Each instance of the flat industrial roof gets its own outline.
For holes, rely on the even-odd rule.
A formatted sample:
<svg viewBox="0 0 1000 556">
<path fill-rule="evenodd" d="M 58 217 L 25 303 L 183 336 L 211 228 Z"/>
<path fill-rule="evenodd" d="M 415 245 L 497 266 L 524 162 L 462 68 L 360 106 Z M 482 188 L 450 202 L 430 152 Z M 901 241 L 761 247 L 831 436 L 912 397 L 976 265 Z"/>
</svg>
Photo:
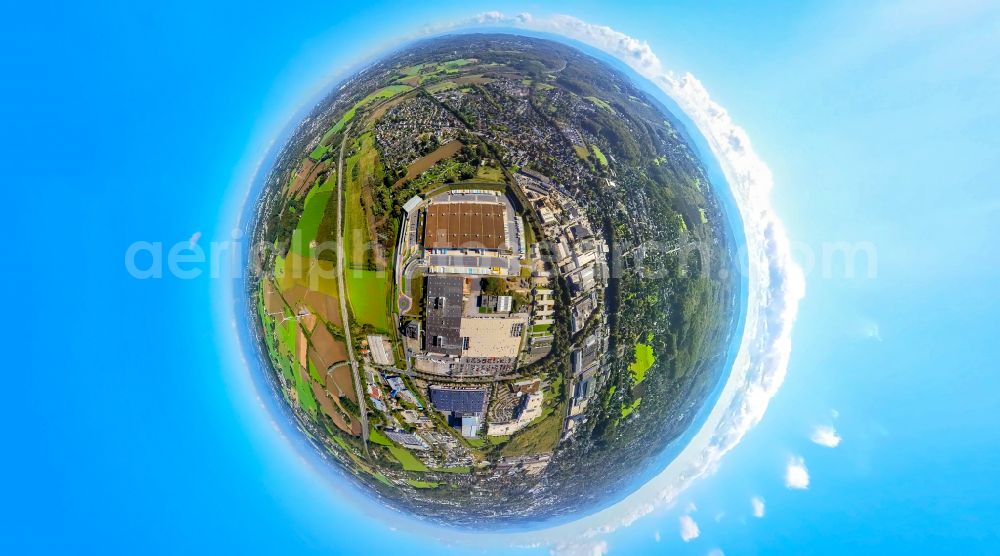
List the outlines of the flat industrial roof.
<svg viewBox="0 0 1000 556">
<path fill-rule="evenodd" d="M 460 355 L 462 344 L 459 332 L 462 314 L 464 278 L 460 276 L 436 275 L 427 276 L 426 295 L 425 338 L 427 351 L 452 355 Z"/>
<path fill-rule="evenodd" d="M 449 248 L 468 248 L 497 249 L 507 245 L 504 230 L 504 225 L 506 206 L 501 203 L 463 202 L 446 202 L 444 203 L 432 203 L 427 210 L 424 238 L 424 247 L 432 249 Z"/>
<path fill-rule="evenodd" d="M 461 318 L 460 335 L 468 339 L 468 347 L 461 353 L 465 357 L 517 357 L 521 342 L 521 331 L 514 328 L 518 325 L 525 326 L 527 320 L 519 315 L 501 318 Z"/>
<path fill-rule="evenodd" d="M 440 411 L 448 411 L 460 413 L 481 413 L 485 412 L 488 391 L 481 389 L 461 389 L 432 385 L 429 390 L 432 404 Z"/>
</svg>

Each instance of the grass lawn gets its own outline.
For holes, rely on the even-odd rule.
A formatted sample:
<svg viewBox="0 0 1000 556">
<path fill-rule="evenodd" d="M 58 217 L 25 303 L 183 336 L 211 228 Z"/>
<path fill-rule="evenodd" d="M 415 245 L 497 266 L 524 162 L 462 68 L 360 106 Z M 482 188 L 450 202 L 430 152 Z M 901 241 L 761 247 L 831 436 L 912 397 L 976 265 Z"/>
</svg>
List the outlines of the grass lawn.
<svg viewBox="0 0 1000 556">
<path fill-rule="evenodd" d="M 349 445 L 343 439 L 338 436 L 334 436 L 333 439 L 340 447 L 349 452 L 351 452 L 351 449 Z"/>
<path fill-rule="evenodd" d="M 318 370 L 315 365 L 310 358 L 308 361 L 308 372 L 311 378 L 319 384 L 323 384 L 324 382 Z"/>
<path fill-rule="evenodd" d="M 356 152 L 345 161 L 344 176 L 344 238 L 345 260 L 347 267 L 366 265 L 367 245 L 370 238 L 365 211 L 361 203 L 363 184 L 368 178 L 378 181 L 382 179 L 382 175 L 376 175 L 378 163 L 378 154 L 375 148 L 373 133 L 367 132 L 359 137 L 356 143 Z"/>
<path fill-rule="evenodd" d="M 387 271 L 375 271 L 361 270 L 348 268 L 345 272 L 348 298 L 355 321 L 369 324 L 382 331 L 388 331 L 390 327 L 388 319 L 388 311 L 387 300 L 390 275 Z"/>
<path fill-rule="evenodd" d="M 363 106 L 375 100 L 390 98 L 398 94 L 412 90 L 413 88 L 407 85 L 398 84 L 396 85 L 390 85 L 372 93 L 360 101 L 358 105 Z"/>
<path fill-rule="evenodd" d="M 511 436 L 509 435 L 505 435 L 501 436 L 489 436 L 487 437 L 490 443 L 494 445 L 498 445 L 506 442 L 510 440 Z"/>
<path fill-rule="evenodd" d="M 330 147 L 327 145 L 320 145 L 309 154 L 309 158 L 315 161 L 319 161 L 329 150 Z"/>
<path fill-rule="evenodd" d="M 289 319 L 280 324 L 276 325 L 276 334 L 283 349 L 283 352 L 290 355 L 295 353 L 296 339 L 298 331 L 298 323 L 293 319 Z"/>
<path fill-rule="evenodd" d="M 407 77 L 411 77 L 418 74 L 424 66 L 428 64 L 422 63 L 416 65 L 410 66 L 406 66 L 400 69 L 400 72 Z"/>
<path fill-rule="evenodd" d="M 384 435 L 375 429 L 370 429 L 369 436 L 369 440 L 376 444 L 384 446 L 392 446 L 392 442 Z"/>
<path fill-rule="evenodd" d="M 405 471 L 425 472 L 430 470 L 426 466 L 411 453 L 402 447 L 391 446 L 388 448 L 397 461 L 401 463 Z"/>
<path fill-rule="evenodd" d="M 275 282 L 280 283 L 284 276 L 285 268 L 285 259 L 277 255 L 274 260 L 274 267 L 273 274 Z"/>
<path fill-rule="evenodd" d="M 363 99 L 356 104 L 347 111 L 334 126 L 325 133 L 321 140 L 321 144 L 325 144 L 333 135 L 340 132 L 355 116 L 358 109 L 375 100 L 379 99 L 390 98 L 400 93 L 407 91 L 412 90 L 412 87 L 405 85 L 392 85 L 374 92 Z"/>
<path fill-rule="evenodd" d="M 471 467 L 466 466 L 464 467 L 440 468 L 433 468 L 432 470 L 436 472 L 449 473 L 455 473 L 466 474 L 471 472 Z"/>
<path fill-rule="evenodd" d="M 427 481 L 423 481 L 410 479 L 406 479 L 407 483 L 416 488 L 428 489 L 435 488 L 439 486 L 438 482 Z"/>
<path fill-rule="evenodd" d="M 444 62 L 438 65 L 438 67 L 444 70 L 452 70 L 462 66 L 467 65 L 472 62 L 472 60 L 463 58 Z"/>
<path fill-rule="evenodd" d="M 318 409 L 317 403 L 314 397 L 308 380 L 300 369 L 296 369 L 294 373 L 295 381 L 295 387 L 299 404 L 308 412 L 315 415 Z"/>
<path fill-rule="evenodd" d="M 426 279 L 421 271 L 417 270 L 413 274 L 411 278 L 410 291 L 412 302 L 411 308 L 408 314 L 415 315 L 419 313 L 419 309 L 424 295 L 425 281 Z"/>
<path fill-rule="evenodd" d="M 614 112 L 613 111 L 612 107 L 605 101 L 597 97 L 593 96 L 584 97 L 597 106 L 601 108 L 610 112 Z"/>
<path fill-rule="evenodd" d="M 564 409 L 561 403 L 551 414 L 534 423 L 524 430 L 515 435 L 513 439 L 504 446 L 501 451 L 503 456 L 517 456 L 531 454 L 551 452 L 558 442 L 562 426 Z"/>
<path fill-rule="evenodd" d="M 625 418 L 638 408 L 641 402 L 642 398 L 637 398 L 631 405 L 627 406 L 623 404 L 621 408 L 621 418 Z"/>
<path fill-rule="evenodd" d="M 476 448 L 481 448 L 485 447 L 486 443 L 483 439 L 477 438 L 465 438 L 468 444 Z"/>
<path fill-rule="evenodd" d="M 530 328 L 532 333 L 543 333 L 547 332 L 551 329 L 552 325 L 550 324 L 543 324 L 541 325 L 534 325 Z"/>
<path fill-rule="evenodd" d="M 647 371 L 651 368 L 655 361 L 652 346 L 644 343 L 638 343 L 635 348 L 635 357 L 634 362 L 630 363 L 629 368 L 634 384 L 639 384 L 644 378 Z"/>
<path fill-rule="evenodd" d="M 492 166 L 482 166 L 477 170 L 476 179 L 479 180 L 495 182 L 499 182 L 503 181 L 503 174 L 500 169 Z"/>
<path fill-rule="evenodd" d="M 276 357 L 278 365 L 281 369 L 282 373 L 285 377 L 286 381 L 291 382 L 295 381 L 293 366 L 292 362 L 286 357 L 279 355 Z M 270 344 L 269 347 L 270 350 Z"/>
<path fill-rule="evenodd" d="M 430 93 L 435 93 L 450 89 L 457 87 L 457 85 L 454 81 L 446 80 L 447 81 L 442 81 L 429 86 L 425 89 Z"/>
<path fill-rule="evenodd" d="M 304 256 L 311 256 L 309 245 L 316 237 L 322 219 L 332 193 L 333 182 L 329 180 L 321 185 L 314 186 L 307 195 L 303 213 L 292 236 L 291 250 L 297 254 Z"/>
<path fill-rule="evenodd" d="M 591 145 L 591 148 L 595 156 L 600 164 L 605 167 L 608 165 L 607 159 L 603 153 L 597 145 Z"/>
</svg>

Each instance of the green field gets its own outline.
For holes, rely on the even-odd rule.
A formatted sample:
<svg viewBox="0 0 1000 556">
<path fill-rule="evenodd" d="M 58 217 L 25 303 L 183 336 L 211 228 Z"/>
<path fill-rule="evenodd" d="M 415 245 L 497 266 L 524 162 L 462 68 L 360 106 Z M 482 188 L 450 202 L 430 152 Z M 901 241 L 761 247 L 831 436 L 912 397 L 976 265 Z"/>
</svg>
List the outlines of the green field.
<svg viewBox="0 0 1000 556">
<path fill-rule="evenodd" d="M 320 145 L 309 154 L 309 158 L 315 161 L 319 161 L 329 150 L 329 146 L 325 145 Z"/>
<path fill-rule="evenodd" d="M 426 63 L 422 63 L 416 65 L 403 67 L 400 70 L 403 75 L 410 77 L 417 75 L 423 67 L 427 65 Z"/>
<path fill-rule="evenodd" d="M 546 412 L 527 428 L 514 436 L 512 440 L 502 448 L 501 454 L 508 457 L 549 452 L 553 450 L 559 439 L 562 426 L 564 407 L 561 405 L 554 409 L 546 407 Z"/>
<path fill-rule="evenodd" d="M 405 471 L 425 472 L 430 470 L 426 466 L 411 453 L 407 450 L 403 448 L 394 446 L 390 446 L 389 449 L 395 459 L 401 463 Z"/>
<path fill-rule="evenodd" d="M 374 135 L 370 132 L 365 132 L 356 140 L 356 152 L 345 161 L 344 176 L 344 225 L 343 232 L 344 238 L 345 260 L 347 268 L 367 265 L 367 244 L 370 239 L 366 214 L 361 202 L 363 191 L 363 184 L 368 177 L 378 182 L 382 179 L 381 168 L 374 142 Z"/>
<path fill-rule="evenodd" d="M 374 429 L 370 429 L 369 440 L 374 443 L 384 446 L 392 446 L 392 442 L 384 435 L 377 430 Z"/>
<path fill-rule="evenodd" d="M 412 90 L 412 87 L 408 85 L 396 84 L 398 85 L 391 85 L 378 90 L 370 94 L 360 101 L 355 107 L 359 107 L 364 106 L 375 100 L 391 98 L 398 94 Z"/>
<path fill-rule="evenodd" d="M 288 382 L 295 382 L 294 374 L 293 365 L 291 361 L 286 357 L 279 355 L 276 358 L 278 364 L 281 369 L 283 375 Z M 269 349 L 271 349 L 271 345 L 269 342 Z"/>
<path fill-rule="evenodd" d="M 303 213 L 292 236 L 291 249 L 294 253 L 303 256 L 311 256 L 311 250 L 309 245 L 315 238 L 331 196 L 334 183 L 331 179 L 324 183 L 311 189 L 306 197 Z"/>
<path fill-rule="evenodd" d="M 471 472 L 471 467 L 453 467 L 451 468 L 435 468 L 431 469 L 435 472 L 450 473 L 466 474 Z"/>
<path fill-rule="evenodd" d="M 604 154 L 597 145 L 590 145 L 594 155 L 597 159 L 600 164 L 605 167 L 609 164 Z"/>
<path fill-rule="evenodd" d="M 410 479 L 406 479 L 407 483 L 416 488 L 427 489 L 436 488 L 441 484 L 437 482 L 427 481 L 423 481 Z"/>
<path fill-rule="evenodd" d="M 400 71 L 406 79 L 419 76 L 419 83 L 422 84 L 428 79 L 442 75 L 458 73 L 458 68 L 469 64 L 473 61 L 469 59 L 457 59 L 436 64 L 431 68 L 427 68 L 431 64 L 424 63 L 416 65 L 403 67 Z"/>
<path fill-rule="evenodd" d="M 308 359 L 308 372 L 311 378 L 319 384 L 323 384 L 323 378 L 321 377 L 319 372 L 315 365 L 311 359 Z"/>
<path fill-rule="evenodd" d="M 325 143 L 335 134 L 340 132 L 355 116 L 358 109 L 375 100 L 380 99 L 390 98 L 400 93 L 412 90 L 412 87 L 405 85 L 390 85 L 368 95 L 348 110 L 333 127 L 324 134 L 321 140 L 321 144 Z"/>
<path fill-rule="evenodd" d="M 354 320 L 362 324 L 369 324 L 381 331 L 388 331 L 390 327 L 389 320 L 389 308 L 387 304 L 388 290 L 390 274 L 384 271 L 372 271 L 347 268 L 346 273 L 347 294 Z"/>
<path fill-rule="evenodd" d="M 631 373 L 634 384 L 638 384 L 644 380 L 646 372 L 650 369 L 655 362 L 655 358 L 652 346 L 644 343 L 636 343 L 634 360 L 628 367 Z"/>
<path fill-rule="evenodd" d="M 289 319 L 280 324 L 276 325 L 276 334 L 280 343 L 284 348 L 284 353 L 291 355 L 295 353 L 295 347 L 298 330 L 297 322 L 293 319 Z"/>
<path fill-rule="evenodd" d="M 438 65 L 439 68 L 443 69 L 443 71 L 449 71 L 457 69 L 459 67 L 470 64 L 472 61 L 472 59 L 462 59 L 450 60 Z"/>
<path fill-rule="evenodd" d="M 318 405 L 313 395 L 311 387 L 308 381 L 300 370 L 294 371 L 295 383 L 295 387 L 299 403 L 305 410 L 312 414 L 316 414 L 318 410 Z"/>
<path fill-rule="evenodd" d="M 587 96 L 586 99 L 590 101 L 597 106 L 601 108 L 610 112 L 614 112 L 613 111 L 612 107 L 605 101 L 597 97 L 593 96 Z"/>
<path fill-rule="evenodd" d="M 348 443 L 338 436 L 333 436 L 333 440 L 342 448 L 346 451 L 349 452 L 353 451 L 349 448 L 351 447 L 347 444 Z"/>
<path fill-rule="evenodd" d="M 504 178 L 502 171 L 498 168 L 491 166 L 481 166 L 477 171 L 475 180 L 480 180 L 492 182 L 501 182 Z"/>
<path fill-rule="evenodd" d="M 280 283 L 284 277 L 285 267 L 285 258 L 278 256 L 274 258 L 274 264 L 273 275 L 276 283 Z"/>
<path fill-rule="evenodd" d="M 471 446 L 477 448 L 482 448 L 486 446 L 486 441 L 482 439 L 478 438 L 465 438 L 466 442 Z"/>
<path fill-rule="evenodd" d="M 552 326 L 551 324 L 543 324 L 539 325 L 534 325 L 530 328 L 532 333 L 540 334 L 548 332 Z"/>
<path fill-rule="evenodd" d="M 633 403 L 627 406 L 623 404 L 621 408 L 621 418 L 625 418 L 638 408 L 641 402 L 642 398 L 637 398 Z"/>
</svg>

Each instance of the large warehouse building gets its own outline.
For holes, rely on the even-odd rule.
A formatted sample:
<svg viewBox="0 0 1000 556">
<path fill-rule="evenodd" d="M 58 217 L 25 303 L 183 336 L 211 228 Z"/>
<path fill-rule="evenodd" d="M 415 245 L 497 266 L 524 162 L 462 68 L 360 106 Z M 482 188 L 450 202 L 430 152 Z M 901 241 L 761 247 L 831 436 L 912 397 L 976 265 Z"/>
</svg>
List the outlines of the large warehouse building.
<svg viewBox="0 0 1000 556">
<path fill-rule="evenodd" d="M 427 277 L 426 293 L 425 348 L 427 352 L 453 356 L 461 356 L 463 343 L 460 331 L 462 321 L 464 277 L 445 275 L 432 275 Z"/>
<path fill-rule="evenodd" d="M 503 203 L 473 202 L 443 202 L 431 204 L 427 210 L 424 237 L 424 247 L 433 250 L 459 249 L 464 250 L 505 250 L 509 249 L 505 231 L 506 207 Z"/>
</svg>

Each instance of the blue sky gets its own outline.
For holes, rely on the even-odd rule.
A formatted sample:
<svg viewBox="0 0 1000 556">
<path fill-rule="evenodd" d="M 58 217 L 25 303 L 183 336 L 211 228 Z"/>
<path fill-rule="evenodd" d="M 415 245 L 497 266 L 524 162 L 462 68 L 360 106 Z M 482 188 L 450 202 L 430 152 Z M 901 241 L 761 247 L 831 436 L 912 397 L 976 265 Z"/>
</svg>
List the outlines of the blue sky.
<svg viewBox="0 0 1000 556">
<path fill-rule="evenodd" d="M 2 160 L 15 230 L 6 278 L 14 297 L 5 412 L 4 507 L 0 528 L 0 551 L 204 552 L 367 553 L 392 545 L 463 554 L 469 546 L 446 544 L 448 534 L 414 530 L 328 483 L 276 432 L 239 375 L 231 346 L 217 345 L 223 323 L 211 279 L 135 281 L 123 271 L 123 252 L 135 240 L 182 242 L 200 230 L 204 241 L 225 238 L 227 210 L 267 143 L 301 104 L 339 71 L 424 24 L 461 19 L 484 11 L 566 13 L 646 41 L 668 70 L 692 72 L 743 129 L 774 174 L 773 204 L 806 271 L 806 295 L 800 306 L 787 378 L 762 420 L 707 479 L 698 482 L 675 503 L 591 543 L 609 553 L 747 554 L 996 552 L 1000 541 L 1000 490 L 994 477 L 1000 460 L 998 352 L 1000 193 L 999 189 L 1000 13 L 988 4 L 939 7 L 929 3 L 761 3 L 710 9 L 699 3 L 574 3 L 571 9 L 549 4 L 437 3 L 434 7 L 387 3 L 338 7 L 290 3 L 180 4 L 150 8 L 104 2 L 87 8 L 49 5 L 45 14 L 12 7 L 0 23 L 0 68 L 8 78 L 0 107 Z M 837 264 L 828 273 L 807 263 L 833 242 L 875 247 L 876 275 L 847 277 Z M 800 456 L 811 478 L 805 491 L 785 487 L 786 465 Z M 817 425 L 832 425 L 843 440 L 833 449 L 808 439 Z M 678 520 L 684 514 L 698 524 L 699 537 L 682 542 Z M 764 517 L 752 517 L 750 499 L 763 498 Z M 510 546 L 492 542 L 484 552 L 507 552 Z M 546 546 L 516 552 L 547 553 Z"/>
</svg>

